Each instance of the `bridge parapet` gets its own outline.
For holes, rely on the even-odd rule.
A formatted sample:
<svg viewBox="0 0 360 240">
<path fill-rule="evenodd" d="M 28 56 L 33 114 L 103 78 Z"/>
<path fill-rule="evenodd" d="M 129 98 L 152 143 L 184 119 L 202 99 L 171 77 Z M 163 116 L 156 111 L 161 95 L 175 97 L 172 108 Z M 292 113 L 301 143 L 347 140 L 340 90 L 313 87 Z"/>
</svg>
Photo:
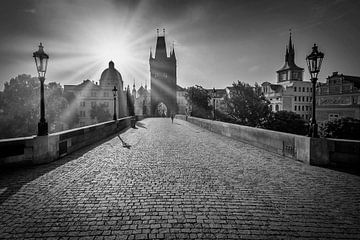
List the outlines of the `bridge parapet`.
<svg viewBox="0 0 360 240">
<path fill-rule="evenodd" d="M 129 126 L 138 117 L 126 117 L 116 120 L 118 121 L 110 121 L 87 126 L 83 127 L 50 134 L 47 136 L 33 136 L 20 138 L 6 139 L 0 140 L 0 166 L 17 164 L 22 165 L 28 165 L 39 164 L 53 161 L 59 158 L 75 151 L 81 148 L 97 142 L 109 136 L 119 132 Z"/>
<path fill-rule="evenodd" d="M 197 125 L 208 130 L 255 146 L 308 164 L 315 165 L 344 165 L 359 168 L 360 164 L 360 141 L 339 139 L 314 138 L 298 135 L 263 129 L 211 120 L 192 117 L 188 117 L 187 121 Z M 176 115 L 176 118 L 186 120 L 184 115 Z"/>
</svg>

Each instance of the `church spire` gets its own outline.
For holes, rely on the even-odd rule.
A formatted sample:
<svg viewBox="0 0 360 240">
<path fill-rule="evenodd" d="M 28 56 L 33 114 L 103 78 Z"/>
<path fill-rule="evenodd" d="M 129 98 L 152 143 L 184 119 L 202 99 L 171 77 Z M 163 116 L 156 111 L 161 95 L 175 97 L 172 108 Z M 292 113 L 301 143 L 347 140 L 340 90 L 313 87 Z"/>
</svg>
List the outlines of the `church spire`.
<svg viewBox="0 0 360 240">
<path fill-rule="evenodd" d="M 288 52 L 288 61 L 289 65 L 295 65 L 295 55 L 294 46 L 292 42 L 292 33 L 290 28 L 289 32 L 290 31 L 289 41 L 288 48 L 289 49 Z"/>
</svg>

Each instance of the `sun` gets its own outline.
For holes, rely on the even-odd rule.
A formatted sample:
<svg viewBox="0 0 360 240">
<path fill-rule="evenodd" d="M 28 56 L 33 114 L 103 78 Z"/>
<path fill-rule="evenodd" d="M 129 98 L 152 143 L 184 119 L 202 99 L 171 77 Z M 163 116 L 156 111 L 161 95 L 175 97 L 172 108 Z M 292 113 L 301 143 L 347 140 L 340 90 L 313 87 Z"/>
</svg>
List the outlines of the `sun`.
<svg viewBox="0 0 360 240">
<path fill-rule="evenodd" d="M 122 68 L 127 69 L 133 64 L 134 60 L 134 53 L 132 53 L 131 48 L 126 42 L 112 39 L 107 39 L 105 43 L 104 41 L 93 53 L 95 58 L 99 61 L 112 61 L 118 66 Z"/>
</svg>

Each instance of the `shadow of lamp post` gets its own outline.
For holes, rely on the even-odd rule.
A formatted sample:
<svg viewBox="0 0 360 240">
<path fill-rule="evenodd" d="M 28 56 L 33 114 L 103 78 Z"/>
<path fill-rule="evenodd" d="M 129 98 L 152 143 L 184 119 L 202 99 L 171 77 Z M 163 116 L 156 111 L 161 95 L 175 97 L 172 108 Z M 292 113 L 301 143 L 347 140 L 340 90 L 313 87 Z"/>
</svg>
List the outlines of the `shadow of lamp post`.
<svg viewBox="0 0 360 240">
<path fill-rule="evenodd" d="M 309 71 L 311 76 L 312 88 L 312 115 L 308 136 L 311 137 L 318 138 L 318 126 L 316 122 L 315 108 L 316 106 L 316 85 L 318 78 L 317 78 L 320 71 L 321 65 L 324 57 L 324 53 L 318 51 L 318 46 L 315 44 L 313 45 L 311 54 L 306 57 L 306 59 Z"/>
<path fill-rule="evenodd" d="M 38 77 L 40 81 L 41 86 L 40 87 L 40 120 L 38 124 L 38 136 L 43 136 L 48 135 L 48 124 L 45 119 L 45 109 L 44 90 L 44 86 L 45 76 L 47 68 L 48 58 L 49 60 L 49 55 L 45 53 L 43 47 L 42 43 L 40 43 L 38 51 L 34 52 L 33 55 L 35 61 L 38 74 Z"/>
<path fill-rule="evenodd" d="M 115 85 L 113 89 L 112 89 L 114 100 L 114 109 L 113 120 L 117 120 L 116 107 L 116 99 L 117 91 L 118 91 Z"/>
</svg>

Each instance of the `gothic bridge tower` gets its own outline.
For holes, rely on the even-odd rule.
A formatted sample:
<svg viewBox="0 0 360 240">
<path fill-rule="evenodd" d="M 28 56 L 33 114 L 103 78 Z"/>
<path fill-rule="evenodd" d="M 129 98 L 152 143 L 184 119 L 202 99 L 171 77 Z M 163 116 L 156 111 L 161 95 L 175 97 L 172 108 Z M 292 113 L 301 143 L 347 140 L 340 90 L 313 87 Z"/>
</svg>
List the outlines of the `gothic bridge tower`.
<svg viewBox="0 0 360 240">
<path fill-rule="evenodd" d="M 163 34 L 161 37 L 159 34 L 159 30 L 157 30 L 157 40 L 154 58 L 151 49 L 149 61 L 150 67 L 151 93 L 151 114 L 154 116 L 161 116 L 162 114 L 159 108 L 165 109 L 164 113 L 168 116 L 172 113 L 177 113 L 176 90 L 177 83 L 176 70 L 176 60 L 174 48 L 170 51 L 170 56 L 167 55 L 167 51 L 165 39 L 165 30 L 163 30 Z"/>
</svg>

